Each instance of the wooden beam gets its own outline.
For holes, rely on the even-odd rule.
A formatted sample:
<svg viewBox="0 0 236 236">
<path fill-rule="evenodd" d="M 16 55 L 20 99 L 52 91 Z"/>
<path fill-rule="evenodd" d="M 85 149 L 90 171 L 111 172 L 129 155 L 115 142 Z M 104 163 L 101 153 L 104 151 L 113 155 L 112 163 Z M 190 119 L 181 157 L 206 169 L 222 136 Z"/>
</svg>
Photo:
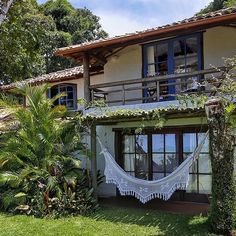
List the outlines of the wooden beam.
<svg viewBox="0 0 236 236">
<path fill-rule="evenodd" d="M 84 87 L 84 98 L 87 103 L 89 103 L 91 101 L 90 88 L 89 90 L 90 84 L 90 80 L 89 63 L 89 55 L 88 53 L 84 53 L 83 60 L 83 67 L 84 71 L 83 71 Z"/>
<path fill-rule="evenodd" d="M 126 48 L 125 45 L 124 47 L 118 48 L 118 49 L 113 51 L 109 54 L 105 56 L 106 60 L 109 56 L 110 57 L 117 53 L 121 51 L 125 48 Z"/>
<path fill-rule="evenodd" d="M 94 53 L 92 53 L 92 55 L 97 61 L 103 65 L 105 65 L 107 62 L 106 58 L 101 55 Z"/>
<path fill-rule="evenodd" d="M 92 153 L 91 160 L 91 165 L 92 181 L 92 185 L 94 192 L 94 196 L 97 200 L 97 167 L 96 150 L 96 126 L 94 123 L 91 128 L 91 155 Z"/>
</svg>

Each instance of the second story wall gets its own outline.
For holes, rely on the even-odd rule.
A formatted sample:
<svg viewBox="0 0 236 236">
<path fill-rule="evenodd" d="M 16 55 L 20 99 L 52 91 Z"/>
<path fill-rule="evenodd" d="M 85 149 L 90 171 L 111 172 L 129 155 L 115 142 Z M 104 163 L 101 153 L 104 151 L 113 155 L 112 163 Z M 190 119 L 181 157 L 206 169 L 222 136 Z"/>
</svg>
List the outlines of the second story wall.
<svg viewBox="0 0 236 236">
<path fill-rule="evenodd" d="M 204 63 L 204 68 L 210 68 L 212 64 L 212 66 L 222 66 L 224 63 L 223 57 L 228 58 L 233 56 L 236 55 L 236 28 L 232 27 L 216 27 L 214 28 L 208 29 L 204 34 L 203 41 Z"/>
<path fill-rule="evenodd" d="M 212 68 L 210 66 L 221 66 L 224 64 L 223 57 L 229 58 L 236 55 L 236 28 L 232 27 L 226 27 L 216 27 L 208 29 L 203 33 L 203 43 L 202 47 L 203 53 L 203 65 L 204 69 Z M 134 45 L 126 48 L 114 55 L 109 58 L 107 63 L 104 67 L 104 82 L 110 82 L 121 81 L 131 79 L 137 79 L 142 77 L 142 45 Z"/>
<path fill-rule="evenodd" d="M 104 67 L 104 81 L 107 82 L 124 80 L 141 78 L 142 76 L 142 50 L 140 45 L 133 45 L 135 46 L 130 46 L 124 49 L 118 53 L 114 55 L 109 58 L 107 63 Z"/>
</svg>

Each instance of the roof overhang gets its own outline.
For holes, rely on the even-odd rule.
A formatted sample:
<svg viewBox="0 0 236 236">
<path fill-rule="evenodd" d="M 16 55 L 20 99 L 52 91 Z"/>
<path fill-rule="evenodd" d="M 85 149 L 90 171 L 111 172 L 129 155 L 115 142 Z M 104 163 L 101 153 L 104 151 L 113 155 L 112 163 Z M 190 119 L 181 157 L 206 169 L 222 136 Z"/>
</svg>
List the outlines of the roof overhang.
<svg viewBox="0 0 236 236">
<path fill-rule="evenodd" d="M 96 53 L 108 52 L 118 48 L 120 48 L 131 45 L 136 44 L 142 43 L 146 41 L 168 37 L 176 36 L 180 34 L 186 34 L 207 29 L 208 28 L 225 25 L 229 25 L 236 22 L 236 9 L 234 10 L 223 14 L 211 13 L 214 15 L 208 14 L 203 17 L 193 17 L 189 19 L 154 29 L 148 30 L 127 35 L 121 36 L 95 41 L 91 43 L 86 43 L 69 47 L 63 48 L 58 49 L 55 54 L 59 56 L 69 57 L 81 62 L 82 59 L 85 53 L 90 53 L 91 56 L 96 55 Z"/>
</svg>

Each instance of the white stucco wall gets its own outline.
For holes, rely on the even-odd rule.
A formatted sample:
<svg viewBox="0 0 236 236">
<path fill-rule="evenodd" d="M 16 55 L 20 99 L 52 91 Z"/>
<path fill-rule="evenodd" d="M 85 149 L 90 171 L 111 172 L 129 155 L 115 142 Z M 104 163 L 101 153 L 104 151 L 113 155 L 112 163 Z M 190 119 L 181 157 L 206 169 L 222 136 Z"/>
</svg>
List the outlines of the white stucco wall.
<svg viewBox="0 0 236 236">
<path fill-rule="evenodd" d="M 109 58 L 107 63 L 104 67 L 104 81 L 106 82 L 125 81 L 123 80 L 137 79 L 142 77 L 142 49 L 140 45 L 134 45 L 125 48 L 116 54 L 112 56 Z M 131 98 L 137 98 L 141 97 L 142 92 L 140 91 L 134 90 L 136 91 L 132 91 L 126 92 L 126 97 Z M 111 95 L 108 95 L 108 99 L 113 100 L 121 99 L 122 95 L 123 96 L 122 92 L 118 92 Z M 108 90 L 110 89 L 114 90 L 118 89 L 118 90 L 122 88 L 120 85 L 119 87 L 107 88 Z M 136 85 L 131 85 L 127 87 L 132 87 L 136 86 L 137 88 L 137 83 Z M 111 104 L 114 105 L 118 105 L 116 104 Z M 129 103 L 132 104 L 132 102 Z"/>
<path fill-rule="evenodd" d="M 228 58 L 233 56 L 236 55 L 236 28 L 230 27 L 216 27 L 209 29 L 204 32 L 203 37 L 203 43 L 204 65 L 204 69 L 211 68 L 211 64 L 213 66 L 221 66 L 225 63 L 223 58 Z"/>
</svg>

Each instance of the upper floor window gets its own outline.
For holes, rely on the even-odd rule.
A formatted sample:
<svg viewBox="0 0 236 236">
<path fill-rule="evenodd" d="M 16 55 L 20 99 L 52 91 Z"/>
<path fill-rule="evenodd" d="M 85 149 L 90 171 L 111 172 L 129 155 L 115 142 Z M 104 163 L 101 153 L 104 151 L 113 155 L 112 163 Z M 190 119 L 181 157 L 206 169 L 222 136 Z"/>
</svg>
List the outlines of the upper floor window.
<svg viewBox="0 0 236 236">
<path fill-rule="evenodd" d="M 187 73 L 193 72 L 202 69 L 202 63 L 201 59 L 202 57 L 201 34 L 192 35 L 175 38 L 144 45 L 144 66 L 143 64 L 144 72 L 144 77 L 161 76 L 170 74 Z M 186 78 L 186 83 L 183 83 L 177 86 L 172 84 L 178 82 L 178 81 L 169 80 L 161 82 L 162 86 L 160 87 L 161 91 L 161 95 L 164 97 L 171 94 L 190 89 L 192 89 L 194 82 L 196 83 L 199 79 L 198 77 L 193 77 L 189 78 Z"/>
<path fill-rule="evenodd" d="M 48 96 L 51 98 L 52 98 L 57 95 L 63 93 L 66 95 L 61 97 L 55 101 L 55 105 L 64 105 L 69 110 L 76 110 L 77 108 L 77 101 L 76 103 L 77 97 L 77 89 L 75 84 L 59 84 L 50 88 L 48 92 Z"/>
</svg>

